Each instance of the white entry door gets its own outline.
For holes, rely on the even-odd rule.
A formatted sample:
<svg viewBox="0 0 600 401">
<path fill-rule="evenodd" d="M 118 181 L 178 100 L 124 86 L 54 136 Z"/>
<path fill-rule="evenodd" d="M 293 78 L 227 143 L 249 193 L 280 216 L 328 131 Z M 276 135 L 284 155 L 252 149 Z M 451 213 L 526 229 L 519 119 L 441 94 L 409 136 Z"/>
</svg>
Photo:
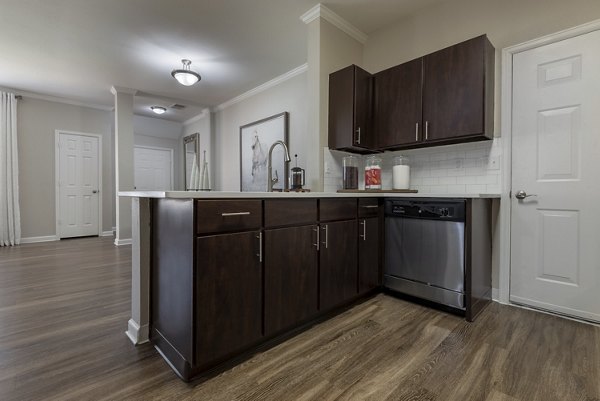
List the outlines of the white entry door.
<svg viewBox="0 0 600 401">
<path fill-rule="evenodd" d="M 600 322 L 600 30 L 513 55 L 513 99 L 511 255 L 511 301 Z M 521 199 L 516 197 L 518 191 L 526 191 L 527 198 Z"/>
<path fill-rule="evenodd" d="M 58 191 L 59 213 L 57 225 L 59 238 L 99 235 L 99 208 L 100 196 L 99 189 L 100 185 L 99 170 L 99 137 L 64 133 L 59 133 L 58 172 Z"/>
<path fill-rule="evenodd" d="M 136 190 L 172 190 L 172 150 L 168 149 L 151 148 L 143 147 L 135 147 L 134 152 L 134 183 Z"/>
</svg>

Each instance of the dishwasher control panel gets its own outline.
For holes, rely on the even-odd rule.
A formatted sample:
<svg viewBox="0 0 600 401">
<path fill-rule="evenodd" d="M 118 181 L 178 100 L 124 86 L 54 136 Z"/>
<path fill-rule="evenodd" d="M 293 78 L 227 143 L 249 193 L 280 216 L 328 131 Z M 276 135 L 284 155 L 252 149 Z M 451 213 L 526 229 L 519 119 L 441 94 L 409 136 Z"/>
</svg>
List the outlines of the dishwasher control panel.
<svg viewBox="0 0 600 401">
<path fill-rule="evenodd" d="M 458 221 L 464 221 L 465 217 L 465 210 L 466 200 L 418 200 L 396 199 L 387 199 L 385 202 L 385 216 L 392 217 L 434 219 Z"/>
</svg>

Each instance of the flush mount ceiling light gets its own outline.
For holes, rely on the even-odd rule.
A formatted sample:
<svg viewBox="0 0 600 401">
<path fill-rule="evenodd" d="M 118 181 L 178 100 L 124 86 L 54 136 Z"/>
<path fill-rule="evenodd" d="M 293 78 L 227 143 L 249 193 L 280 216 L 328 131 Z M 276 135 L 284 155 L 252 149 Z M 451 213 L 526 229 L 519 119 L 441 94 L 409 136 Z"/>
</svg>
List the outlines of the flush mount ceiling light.
<svg viewBox="0 0 600 401">
<path fill-rule="evenodd" d="M 196 72 L 190 69 L 191 61 L 186 59 L 182 59 L 181 61 L 183 65 L 181 69 L 176 69 L 172 71 L 171 75 L 181 84 L 186 86 L 190 86 L 195 84 L 201 79 L 200 75 Z"/>
<path fill-rule="evenodd" d="M 159 115 L 160 115 L 166 112 L 167 111 L 166 108 L 159 106 L 152 106 L 150 107 L 153 112 Z"/>
</svg>

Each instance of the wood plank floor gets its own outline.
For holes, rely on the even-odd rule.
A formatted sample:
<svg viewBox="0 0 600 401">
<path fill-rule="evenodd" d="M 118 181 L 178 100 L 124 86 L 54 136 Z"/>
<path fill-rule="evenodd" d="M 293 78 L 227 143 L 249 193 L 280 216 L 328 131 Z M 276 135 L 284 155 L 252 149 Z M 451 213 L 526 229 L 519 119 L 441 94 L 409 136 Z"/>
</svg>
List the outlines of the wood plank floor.
<svg viewBox="0 0 600 401">
<path fill-rule="evenodd" d="M 600 328 L 514 307 L 493 304 L 471 325 L 458 317 L 383 295 L 377 296 L 209 380 L 187 384 L 178 379 L 150 344 L 133 347 L 124 333 L 130 314 L 130 246 L 115 248 L 110 238 L 88 238 L 0 249 L 0 400 L 340 400 L 377 400 L 586 401 L 600 400 Z"/>
</svg>

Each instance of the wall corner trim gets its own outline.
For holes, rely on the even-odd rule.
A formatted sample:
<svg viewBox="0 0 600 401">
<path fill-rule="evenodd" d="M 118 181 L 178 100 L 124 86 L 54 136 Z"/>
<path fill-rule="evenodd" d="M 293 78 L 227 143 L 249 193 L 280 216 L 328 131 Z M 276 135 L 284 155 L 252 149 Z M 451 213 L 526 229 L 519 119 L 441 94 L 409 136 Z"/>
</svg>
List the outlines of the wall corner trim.
<svg viewBox="0 0 600 401">
<path fill-rule="evenodd" d="M 21 244 L 36 243 L 43 242 L 58 241 L 59 239 L 57 235 L 51 235 L 49 236 L 45 236 L 29 237 L 21 238 L 20 243 Z"/>
<path fill-rule="evenodd" d="M 149 341 L 149 329 L 148 325 L 139 326 L 132 318 L 128 322 L 128 329 L 125 333 L 134 345 L 137 345 L 145 343 Z"/>
<path fill-rule="evenodd" d="M 127 239 L 123 239 L 115 238 L 114 243 L 114 245 L 119 246 L 127 245 L 131 245 L 132 244 L 132 240 L 131 238 Z"/>
<path fill-rule="evenodd" d="M 183 122 L 183 126 L 187 126 L 196 122 L 206 117 L 210 113 L 210 109 L 209 108 L 205 108 L 197 115 Z"/>
<path fill-rule="evenodd" d="M 352 24 L 325 6 L 319 3 L 305 13 L 300 18 L 306 25 L 318 18 L 323 18 L 333 25 L 347 34 L 362 44 L 367 43 L 368 35 L 363 32 Z"/>
<path fill-rule="evenodd" d="M 212 111 L 214 112 L 221 111 L 231 106 L 257 94 L 271 88 L 307 71 L 308 67 L 307 63 L 304 64 L 273 79 L 232 99 L 229 100 L 215 107 Z"/>
<path fill-rule="evenodd" d="M 135 89 L 128 88 L 124 87 L 116 86 L 112 86 L 110 90 L 113 95 L 117 95 L 115 94 L 120 93 L 129 94 L 135 96 L 138 91 Z"/>
</svg>

